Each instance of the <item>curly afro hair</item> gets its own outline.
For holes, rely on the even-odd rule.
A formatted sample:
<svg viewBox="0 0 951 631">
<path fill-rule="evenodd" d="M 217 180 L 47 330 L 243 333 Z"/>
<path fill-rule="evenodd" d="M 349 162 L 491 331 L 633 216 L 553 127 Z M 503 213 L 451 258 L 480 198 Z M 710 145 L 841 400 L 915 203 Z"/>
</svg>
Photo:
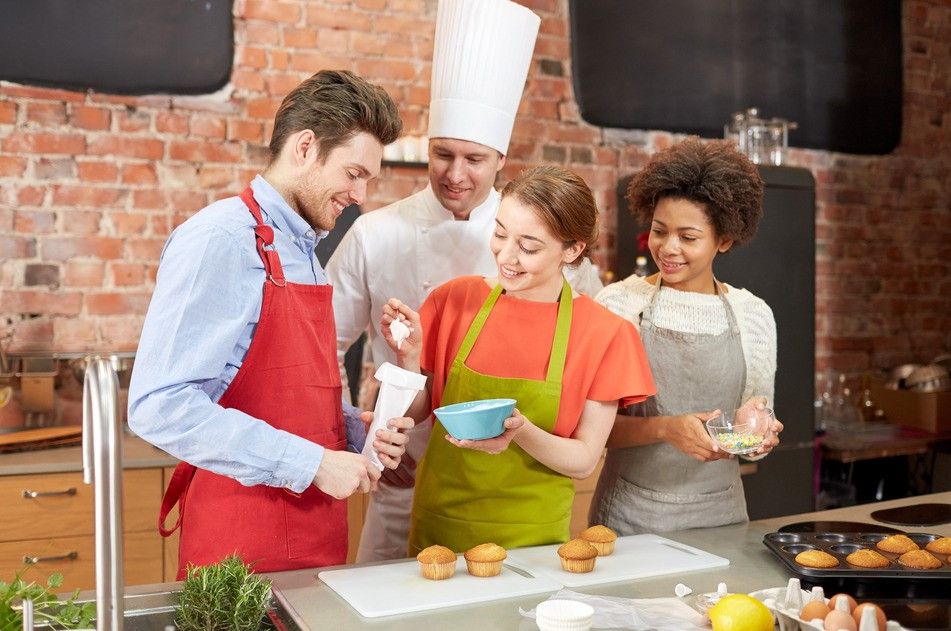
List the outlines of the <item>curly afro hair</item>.
<svg viewBox="0 0 951 631">
<path fill-rule="evenodd" d="M 736 245 L 747 242 L 754 236 L 763 213 L 762 203 L 764 184 L 754 164 L 728 140 L 701 142 L 697 137 L 691 137 L 670 148 L 655 154 L 645 167 L 630 183 L 626 196 L 632 213 L 646 224 L 651 222 L 657 202 L 664 198 L 684 199 L 700 204 L 704 209 L 718 236 L 732 239 Z"/>
</svg>

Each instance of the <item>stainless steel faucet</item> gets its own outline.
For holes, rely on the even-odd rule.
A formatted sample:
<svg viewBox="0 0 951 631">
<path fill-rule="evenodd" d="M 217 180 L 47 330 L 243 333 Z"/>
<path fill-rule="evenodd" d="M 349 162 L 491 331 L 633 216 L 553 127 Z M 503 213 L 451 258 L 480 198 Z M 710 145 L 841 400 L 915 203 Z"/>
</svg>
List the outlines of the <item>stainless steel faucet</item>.
<svg viewBox="0 0 951 631">
<path fill-rule="evenodd" d="M 22 627 L 23 631 L 34 631 L 34 604 L 32 599 L 25 599 L 22 603 Z"/>
<path fill-rule="evenodd" d="M 121 436 L 118 419 L 118 379 L 112 360 L 96 357 L 89 361 L 85 371 L 83 403 L 83 460 L 84 484 L 94 484 L 95 508 L 96 587 L 96 610 L 97 631 L 122 631 L 124 614 L 122 482 Z"/>
</svg>

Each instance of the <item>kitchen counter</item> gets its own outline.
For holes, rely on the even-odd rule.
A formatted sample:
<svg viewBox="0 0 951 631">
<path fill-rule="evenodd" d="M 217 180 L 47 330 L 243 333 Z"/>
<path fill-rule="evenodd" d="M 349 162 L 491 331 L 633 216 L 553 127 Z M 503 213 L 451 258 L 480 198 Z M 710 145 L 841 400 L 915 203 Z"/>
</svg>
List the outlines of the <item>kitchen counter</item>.
<svg viewBox="0 0 951 631">
<path fill-rule="evenodd" d="M 61 447 L 0 455 L 0 476 L 51 473 L 82 471 L 82 451 L 80 446 L 73 447 Z M 123 437 L 122 454 L 122 465 L 124 469 L 159 468 L 174 466 L 179 462 L 173 457 L 135 436 L 125 433 Z"/>
<path fill-rule="evenodd" d="M 743 525 L 665 533 L 665 537 L 729 558 L 731 564 L 728 568 L 581 588 L 586 593 L 629 598 L 672 597 L 675 584 L 682 582 L 692 588 L 695 593 L 715 591 L 718 583 L 725 580 L 731 592 L 748 592 L 769 587 L 785 586 L 790 575 L 782 564 L 762 543 L 763 536 L 791 523 L 820 520 L 855 521 L 878 524 L 869 514 L 875 510 L 926 502 L 951 503 L 951 492 L 935 494 L 758 521 Z M 501 629 L 526 631 L 537 629 L 533 621 L 520 617 L 519 607 L 530 609 L 549 597 L 543 594 L 528 597 L 436 610 L 431 613 L 420 613 L 369 619 L 363 618 L 331 590 L 316 579 L 316 569 L 270 574 L 276 587 L 284 594 L 294 614 L 310 629 L 331 628 L 335 631 L 348 631 L 354 629 L 384 629 L 391 631 L 451 628 L 455 631 Z M 909 532 L 927 532 L 951 537 L 951 523 L 938 526 L 904 529 Z"/>
</svg>

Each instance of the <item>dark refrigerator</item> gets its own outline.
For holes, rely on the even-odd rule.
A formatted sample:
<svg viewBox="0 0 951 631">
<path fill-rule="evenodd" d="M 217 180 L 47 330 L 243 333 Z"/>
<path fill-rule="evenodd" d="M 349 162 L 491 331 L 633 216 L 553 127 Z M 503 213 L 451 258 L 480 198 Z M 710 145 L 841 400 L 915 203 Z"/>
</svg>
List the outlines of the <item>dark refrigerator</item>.
<svg viewBox="0 0 951 631">
<path fill-rule="evenodd" d="M 772 308 L 777 328 L 777 369 L 773 407 L 785 427 L 779 447 L 768 457 L 756 463 L 755 471 L 743 476 L 750 518 L 757 519 L 814 511 L 814 419 L 813 415 L 815 356 L 815 181 L 808 169 L 760 165 L 759 170 L 765 182 L 764 215 L 755 238 L 751 242 L 715 259 L 715 274 L 731 285 L 747 289 L 764 300 Z M 639 225 L 629 212 L 625 195 L 631 176 L 627 176 L 618 183 L 618 217 L 616 279 L 622 279 L 633 273 L 636 257 L 650 255 L 637 249 L 637 235 L 648 227 Z"/>
</svg>

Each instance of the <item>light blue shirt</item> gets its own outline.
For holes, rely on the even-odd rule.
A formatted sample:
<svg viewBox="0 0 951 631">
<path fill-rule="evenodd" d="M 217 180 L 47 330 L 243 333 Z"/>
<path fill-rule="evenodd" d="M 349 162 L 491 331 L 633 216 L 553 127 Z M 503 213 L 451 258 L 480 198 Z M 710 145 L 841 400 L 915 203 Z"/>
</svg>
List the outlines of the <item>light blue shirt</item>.
<svg viewBox="0 0 951 631">
<path fill-rule="evenodd" d="M 324 454 L 325 448 L 235 409 L 226 409 L 217 404 L 243 363 L 260 316 L 265 273 L 254 239 L 255 220 L 240 197 L 230 197 L 209 205 L 182 224 L 170 235 L 162 254 L 155 288 L 140 337 L 129 392 L 129 425 L 136 434 L 181 460 L 236 480 L 247 486 L 262 484 L 304 492 L 312 482 Z M 316 243 L 328 233 L 317 233 L 260 174 L 250 184 L 267 225 L 274 227 L 274 241 L 288 282 L 313 285 L 328 283 L 315 254 Z M 366 433 L 357 409 L 343 405 L 349 450 L 360 452 Z"/>
</svg>

